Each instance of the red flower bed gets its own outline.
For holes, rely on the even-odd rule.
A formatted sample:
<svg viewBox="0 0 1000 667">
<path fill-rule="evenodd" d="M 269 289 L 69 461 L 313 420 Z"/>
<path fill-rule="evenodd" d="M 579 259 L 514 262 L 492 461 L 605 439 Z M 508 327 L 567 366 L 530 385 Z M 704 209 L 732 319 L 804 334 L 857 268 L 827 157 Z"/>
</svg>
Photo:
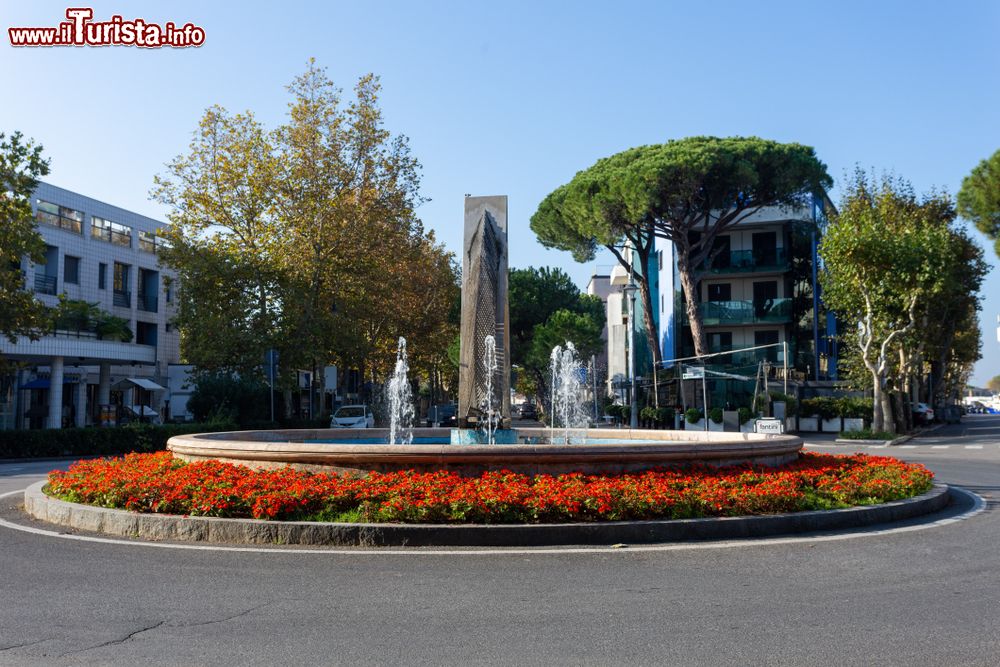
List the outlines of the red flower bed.
<svg viewBox="0 0 1000 667">
<path fill-rule="evenodd" d="M 719 469 L 704 467 L 666 469 L 613 476 L 575 474 L 529 476 L 501 470 L 470 478 L 443 471 L 426 473 L 407 471 L 351 476 L 302 472 L 289 468 L 264 472 L 217 461 L 186 463 L 166 452 L 75 462 L 67 472 L 50 472 L 48 493 L 68 501 L 143 512 L 288 520 L 339 520 L 441 523 L 520 523 L 685 518 L 790 512 L 880 503 L 914 496 L 931 489 L 933 474 L 923 466 L 886 457 L 804 454 L 795 462 L 775 469 L 750 465 Z"/>
</svg>

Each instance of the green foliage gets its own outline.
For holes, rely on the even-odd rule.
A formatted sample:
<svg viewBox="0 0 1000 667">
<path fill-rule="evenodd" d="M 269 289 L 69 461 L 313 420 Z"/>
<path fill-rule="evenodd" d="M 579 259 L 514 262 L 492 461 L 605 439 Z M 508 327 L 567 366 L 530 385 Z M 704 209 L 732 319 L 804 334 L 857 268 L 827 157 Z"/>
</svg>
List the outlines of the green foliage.
<svg viewBox="0 0 1000 667">
<path fill-rule="evenodd" d="M 666 425 L 673 426 L 675 415 L 674 409 L 669 407 L 663 407 L 656 409 L 655 414 L 656 412 L 655 418 L 656 422 L 662 425 Z"/>
<path fill-rule="evenodd" d="M 964 180 L 957 198 L 958 212 L 965 218 L 973 222 L 982 233 L 996 242 L 995 249 L 998 256 L 1000 256 L 1000 150 L 997 150 L 992 156 L 980 162 Z"/>
<path fill-rule="evenodd" d="M 627 240 L 639 256 L 639 267 L 646 267 L 654 235 L 675 243 L 682 286 L 690 307 L 688 311 L 698 355 L 705 352 L 699 311 L 692 306 L 700 301 L 694 292 L 700 267 L 711 251 L 716 235 L 765 206 L 793 206 L 802 204 L 809 195 L 820 192 L 832 182 L 812 148 L 796 144 L 783 144 L 754 137 L 692 137 L 663 144 L 637 147 L 600 160 L 591 167 L 578 173 L 570 182 L 547 195 L 530 221 L 541 245 L 571 252 L 577 261 L 591 261 L 599 245 L 608 248 L 627 269 L 631 261 L 614 247 Z M 637 275 L 646 323 L 655 321 L 646 276 Z M 658 342 L 652 327 L 646 328 L 651 350 L 658 351 Z M 695 240 L 690 233 L 695 230 L 702 232 Z"/>
<path fill-rule="evenodd" d="M 801 407 L 801 413 L 805 416 L 817 416 L 825 420 L 832 419 L 840 415 L 840 410 L 838 400 L 831 397 L 814 397 L 816 398 L 803 399 Z"/>
<path fill-rule="evenodd" d="M 696 408 L 690 408 L 685 411 L 685 418 L 688 423 L 693 424 L 697 423 L 699 421 L 704 417 L 704 413 L 700 410 Z"/>
<path fill-rule="evenodd" d="M 156 180 L 152 197 L 169 208 L 168 245 L 160 255 L 161 262 L 179 272 L 176 324 L 181 333 L 182 356 L 203 371 L 259 375 L 266 350 L 278 349 L 281 361 L 279 384 L 292 388 L 296 369 L 321 367 L 329 363 L 363 369 L 368 377 L 380 378 L 391 369 L 399 336 L 409 341 L 411 371 L 452 377 L 446 350 L 457 331 L 458 270 L 452 255 L 425 229 L 415 213 L 420 203 L 420 164 L 411 154 L 406 137 L 386 130 L 379 105 L 380 83 L 374 75 L 361 76 L 353 90 L 353 100 L 342 100 L 342 93 L 311 60 L 306 72 L 291 82 L 288 121 L 270 132 L 249 112 L 234 115 L 217 105 L 206 110 L 187 152 L 174 159 Z"/>
<path fill-rule="evenodd" d="M 656 421 L 657 412 L 656 407 L 648 406 L 641 409 L 639 415 L 640 419 L 644 421 Z"/>
<path fill-rule="evenodd" d="M 871 398 L 842 397 L 837 400 L 837 410 L 839 415 L 845 418 L 859 418 L 863 419 L 867 422 L 871 422 L 873 415 L 873 403 Z"/>
<path fill-rule="evenodd" d="M 1000 374 L 990 379 L 987 383 L 987 388 L 995 392 L 1000 392 Z"/>
<path fill-rule="evenodd" d="M 754 412 L 750 408 L 743 406 L 738 409 L 738 419 L 741 426 L 751 420 L 754 416 Z"/>
<path fill-rule="evenodd" d="M 82 300 L 71 300 L 63 294 L 59 296 L 59 303 L 51 313 L 51 326 L 54 330 L 72 332 L 78 334 L 85 332 L 95 334 L 99 339 L 129 342 L 134 338 L 128 320 L 110 314 L 100 309 L 97 302 L 90 303 Z"/>
<path fill-rule="evenodd" d="M 21 271 L 22 259 L 26 257 L 32 263 L 41 264 L 45 262 L 45 244 L 36 229 L 31 207 L 31 197 L 39 178 L 49 173 L 49 161 L 42 158 L 42 147 L 36 145 L 30 140 L 25 141 L 21 132 L 14 132 L 8 136 L 0 132 L 0 335 L 14 343 L 21 334 L 36 340 L 47 324 L 46 309 L 30 290 L 24 290 L 24 277 Z"/>
<path fill-rule="evenodd" d="M 245 378 L 223 373 L 207 373 L 196 378 L 194 388 L 188 399 L 187 405 L 196 421 L 228 421 L 242 426 L 262 420 L 269 414 L 269 395 L 267 385 L 253 377 Z"/>
<path fill-rule="evenodd" d="M 897 434 L 884 431 L 874 431 L 871 429 L 863 429 L 858 431 L 849 431 L 841 432 L 838 437 L 843 439 L 856 440 L 867 440 L 890 441 L 897 437 Z"/>
<path fill-rule="evenodd" d="M 719 407 L 714 407 L 709 410 L 709 419 L 713 422 L 717 424 L 721 424 L 724 418 L 723 409 Z"/>
<path fill-rule="evenodd" d="M 793 396 L 778 392 L 770 392 L 769 396 L 771 401 L 782 402 L 786 403 L 786 416 L 796 416 L 799 412 L 799 407 L 797 399 Z"/>
<path fill-rule="evenodd" d="M 131 452 L 151 452 L 165 449 L 168 439 L 173 436 L 194 433 L 231 430 L 235 428 L 234 423 L 210 423 L 176 424 L 157 425 L 133 424 L 118 428 L 78 428 L 10 431 L 0 431 L 0 458 L 23 458 L 120 455 Z"/>
</svg>

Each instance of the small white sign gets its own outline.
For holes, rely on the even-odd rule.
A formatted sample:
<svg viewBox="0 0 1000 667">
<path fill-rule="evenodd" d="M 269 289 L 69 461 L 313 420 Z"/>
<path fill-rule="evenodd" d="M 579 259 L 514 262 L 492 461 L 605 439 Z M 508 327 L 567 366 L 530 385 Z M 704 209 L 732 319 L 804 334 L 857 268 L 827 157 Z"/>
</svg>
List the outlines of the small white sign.
<svg viewBox="0 0 1000 667">
<path fill-rule="evenodd" d="M 778 419 L 768 418 L 758 419 L 755 422 L 755 433 L 776 434 L 782 434 L 784 430 L 782 421 Z"/>
<path fill-rule="evenodd" d="M 684 370 L 682 375 L 682 379 L 701 379 L 705 377 L 705 371 L 704 367 L 692 366 L 694 367 L 688 367 Z"/>
</svg>

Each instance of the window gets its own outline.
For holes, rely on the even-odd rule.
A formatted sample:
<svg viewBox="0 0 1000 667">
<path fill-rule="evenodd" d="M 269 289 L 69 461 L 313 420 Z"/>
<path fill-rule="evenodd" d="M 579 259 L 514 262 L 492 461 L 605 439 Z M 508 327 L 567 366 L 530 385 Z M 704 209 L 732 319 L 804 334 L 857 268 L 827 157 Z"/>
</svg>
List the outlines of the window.
<svg viewBox="0 0 1000 667">
<path fill-rule="evenodd" d="M 131 243 L 132 229 L 128 226 L 113 222 L 96 216 L 92 216 L 91 229 L 91 236 L 104 241 L 125 247 L 131 247 Z"/>
<path fill-rule="evenodd" d="M 80 262 L 80 258 L 72 256 L 66 255 L 64 257 L 64 276 L 63 281 L 67 284 L 79 284 Z"/>
<path fill-rule="evenodd" d="M 107 263 L 99 263 L 98 276 L 98 289 L 106 289 L 106 285 Z"/>
<path fill-rule="evenodd" d="M 113 290 L 114 288 L 113 301 L 115 306 L 126 307 L 131 307 L 131 294 L 129 290 L 129 281 L 130 265 L 114 262 Z"/>
<path fill-rule="evenodd" d="M 752 253 L 755 266 L 771 266 L 776 264 L 777 256 L 777 236 L 776 232 L 761 232 L 752 234 Z"/>
<path fill-rule="evenodd" d="M 156 323 L 143 322 L 139 321 L 136 324 L 136 343 L 143 345 L 148 345 L 155 346 L 157 343 L 157 327 Z"/>
<path fill-rule="evenodd" d="M 754 331 L 754 346 L 773 345 L 779 343 L 779 331 Z M 758 351 L 758 358 L 762 358 L 774 362 L 778 361 L 779 351 L 778 347 L 771 347 L 764 350 Z"/>
<path fill-rule="evenodd" d="M 722 302 L 731 301 L 731 284 L 727 283 L 723 283 L 719 284 L 709 284 L 707 288 L 708 290 L 708 301 L 713 302 Z"/>
<path fill-rule="evenodd" d="M 151 253 L 155 253 L 157 248 L 157 236 L 153 233 L 140 230 L 138 232 L 138 245 L 139 249 Z"/>
<path fill-rule="evenodd" d="M 82 229 L 83 213 L 72 209 L 41 200 L 37 200 L 36 215 L 36 221 L 77 233 L 82 233 Z"/>
<path fill-rule="evenodd" d="M 778 286 L 777 281 L 753 282 L 753 304 L 756 318 L 764 317 L 773 308 L 778 297 Z"/>
<path fill-rule="evenodd" d="M 722 269 L 729 268 L 732 264 L 731 241 L 731 237 L 729 235 L 716 237 L 713 242 L 712 255 L 713 259 L 711 265 L 711 269 Z"/>
</svg>

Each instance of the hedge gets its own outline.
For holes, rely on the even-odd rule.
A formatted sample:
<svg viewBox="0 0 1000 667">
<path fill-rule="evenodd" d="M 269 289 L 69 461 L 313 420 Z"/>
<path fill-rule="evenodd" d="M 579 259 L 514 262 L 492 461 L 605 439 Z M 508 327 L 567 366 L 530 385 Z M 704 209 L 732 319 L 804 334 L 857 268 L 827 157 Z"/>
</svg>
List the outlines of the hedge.
<svg viewBox="0 0 1000 667">
<path fill-rule="evenodd" d="M 47 457 L 102 456 L 119 455 L 131 452 L 151 452 L 165 449 L 168 439 L 176 435 L 204 432 L 234 430 L 234 425 L 225 423 L 194 423 L 157 425 L 136 424 L 115 428 L 80 428 L 0 431 L 0 458 L 34 458 Z"/>
</svg>

